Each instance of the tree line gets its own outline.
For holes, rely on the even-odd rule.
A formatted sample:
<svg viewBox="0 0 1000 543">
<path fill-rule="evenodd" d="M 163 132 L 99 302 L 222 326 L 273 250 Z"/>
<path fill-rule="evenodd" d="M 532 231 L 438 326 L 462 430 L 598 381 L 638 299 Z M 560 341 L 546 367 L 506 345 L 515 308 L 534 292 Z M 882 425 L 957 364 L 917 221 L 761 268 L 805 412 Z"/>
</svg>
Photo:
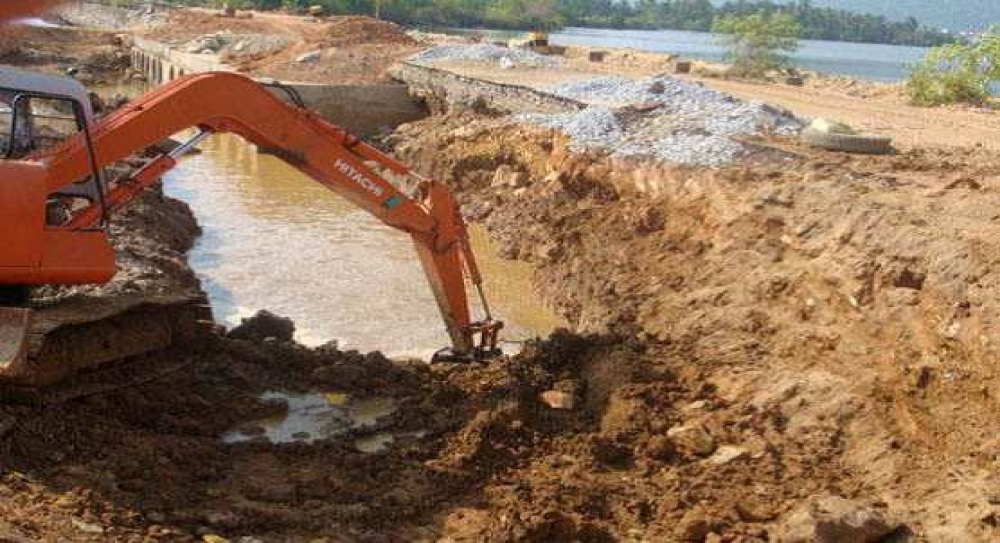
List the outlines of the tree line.
<svg viewBox="0 0 1000 543">
<path fill-rule="evenodd" d="M 407 25 L 426 26 L 484 27 L 510 29 L 554 29 L 565 26 L 596 27 L 623 29 L 661 29 L 710 31 L 716 21 L 729 17 L 756 14 L 772 15 L 776 13 L 789 13 L 801 29 L 800 38 L 903 45 L 934 46 L 957 42 L 953 35 L 924 26 L 911 17 L 903 21 L 891 21 L 882 16 L 814 6 L 810 0 L 795 0 L 789 3 L 780 3 L 770 0 L 731 0 L 717 6 L 709 0 L 374 0 L 179 0 L 175 3 L 208 3 L 219 5 L 227 1 L 230 6 L 243 9 L 303 9 L 318 5 L 335 14 L 373 14 L 377 11 L 384 18 Z"/>
</svg>

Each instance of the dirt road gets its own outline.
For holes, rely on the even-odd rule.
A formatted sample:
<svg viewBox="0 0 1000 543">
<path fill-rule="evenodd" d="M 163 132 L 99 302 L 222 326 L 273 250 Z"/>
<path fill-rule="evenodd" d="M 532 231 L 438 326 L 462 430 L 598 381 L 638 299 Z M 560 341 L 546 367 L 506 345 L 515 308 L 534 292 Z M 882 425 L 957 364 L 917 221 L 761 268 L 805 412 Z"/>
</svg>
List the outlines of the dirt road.
<svg viewBox="0 0 1000 543">
<path fill-rule="evenodd" d="M 980 146 L 1000 151 L 1000 112 L 968 106 L 924 108 L 907 105 L 902 96 L 896 95 L 863 98 L 849 95 L 834 89 L 828 89 L 818 92 L 814 89 L 775 84 L 760 84 L 711 78 L 690 78 L 701 82 L 708 87 L 728 93 L 743 99 L 762 101 L 791 110 L 798 115 L 811 118 L 823 117 L 847 123 L 866 132 L 894 137 L 897 145 L 908 149 L 924 147 L 969 147 Z"/>
</svg>

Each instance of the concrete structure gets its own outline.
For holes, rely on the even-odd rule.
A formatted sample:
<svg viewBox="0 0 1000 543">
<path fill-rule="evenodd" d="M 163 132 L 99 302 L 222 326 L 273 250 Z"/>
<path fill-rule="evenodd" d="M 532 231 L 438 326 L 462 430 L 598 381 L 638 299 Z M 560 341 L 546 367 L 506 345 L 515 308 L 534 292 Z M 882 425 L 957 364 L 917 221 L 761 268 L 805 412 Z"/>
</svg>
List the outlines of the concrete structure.
<svg viewBox="0 0 1000 543">
<path fill-rule="evenodd" d="M 427 116 L 422 101 L 412 97 L 406 84 L 396 83 L 365 85 L 337 85 L 289 82 L 280 82 L 285 86 L 295 89 L 308 107 L 332 122 L 359 136 L 366 137 Z M 131 61 L 134 69 L 141 73 L 154 85 L 161 85 L 187 74 L 221 71 L 234 71 L 232 67 L 225 64 L 219 55 L 185 53 L 162 43 L 134 37 L 131 49 Z M 282 91 L 274 91 L 283 98 L 287 97 Z"/>
<path fill-rule="evenodd" d="M 140 38 L 133 38 L 131 52 L 132 67 L 143 74 L 149 82 L 155 85 L 161 85 L 188 73 L 198 73 L 216 71 L 233 71 L 230 67 L 226 66 L 218 55 L 206 55 L 187 53 L 176 50 L 167 45 L 157 42 Z"/>
<path fill-rule="evenodd" d="M 526 113 L 564 113 L 583 109 L 588 106 L 582 102 L 559 96 L 524 86 L 501 83 L 460 75 L 450 71 L 427 66 L 404 62 L 397 65 L 390 69 L 390 75 L 397 80 L 406 83 L 412 93 L 425 101 L 434 113 L 450 110 L 454 106 L 466 107 L 478 104 L 488 109 L 505 112 Z"/>
</svg>

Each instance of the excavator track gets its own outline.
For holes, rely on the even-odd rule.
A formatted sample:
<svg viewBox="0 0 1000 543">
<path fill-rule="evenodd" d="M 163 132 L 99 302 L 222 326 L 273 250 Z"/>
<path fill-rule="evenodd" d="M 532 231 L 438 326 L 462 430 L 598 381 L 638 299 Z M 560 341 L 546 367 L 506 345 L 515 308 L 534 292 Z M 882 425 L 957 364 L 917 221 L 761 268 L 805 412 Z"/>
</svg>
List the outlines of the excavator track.
<svg viewBox="0 0 1000 543">
<path fill-rule="evenodd" d="M 111 304 L 95 308 L 92 300 L 80 305 L 71 301 L 33 311 L 5 309 L 0 313 L 6 319 L 17 318 L 11 327 L 0 326 L 0 335 L 28 321 L 30 326 L 24 353 L 14 358 L 3 358 L 9 362 L 0 369 L 0 403 L 35 404 L 59 403 L 77 397 L 103 393 L 150 381 L 177 370 L 187 364 L 186 356 L 178 355 L 180 349 L 210 336 L 217 329 L 205 298 L 182 299 L 154 299 L 129 304 Z M 169 350 L 177 356 L 159 356 Z M 7 345 L 18 343 L 12 340 L 0 343 Z M 87 313 L 79 312 L 84 307 L 90 308 Z"/>
</svg>

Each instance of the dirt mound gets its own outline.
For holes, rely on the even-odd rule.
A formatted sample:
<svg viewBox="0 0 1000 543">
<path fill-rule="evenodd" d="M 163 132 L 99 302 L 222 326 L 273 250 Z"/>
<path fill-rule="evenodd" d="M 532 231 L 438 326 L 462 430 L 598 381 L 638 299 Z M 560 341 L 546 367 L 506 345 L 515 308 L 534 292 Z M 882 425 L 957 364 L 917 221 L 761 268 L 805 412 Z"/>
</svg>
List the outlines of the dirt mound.
<svg viewBox="0 0 1000 543">
<path fill-rule="evenodd" d="M 323 45 L 329 47 L 341 47 L 365 44 L 393 44 L 416 45 L 415 41 L 407 35 L 404 29 L 397 24 L 363 16 L 343 16 L 324 19 L 324 27 L 323 31 L 326 37 Z"/>
<path fill-rule="evenodd" d="M 281 29 L 267 21 L 256 18 L 225 18 L 206 11 L 191 9 L 175 9 L 168 12 L 166 24 L 155 26 L 145 32 L 144 36 L 150 39 L 171 43 L 183 43 L 202 35 L 223 32 L 238 34 L 266 34 L 271 33 L 286 34 Z"/>
<path fill-rule="evenodd" d="M 70 67 L 79 69 L 78 77 L 89 83 L 114 81 L 121 77 L 129 64 L 129 56 L 113 44 L 111 33 L 73 29 L 55 28 L 42 28 L 13 25 L 0 26 L 0 63 L 37 71 L 62 74 Z"/>
<path fill-rule="evenodd" d="M 109 300 L 118 300 L 126 306 L 150 296 L 169 296 L 180 300 L 201 298 L 200 282 L 187 264 L 186 254 L 199 234 L 200 230 L 189 207 L 182 202 L 166 197 L 158 190 L 150 190 L 111 221 L 109 232 L 119 270 L 111 282 L 101 286 L 45 287 L 34 290 L 33 298 L 37 304 L 47 307 L 72 299 L 85 306 L 88 299 L 102 306 Z"/>
</svg>

